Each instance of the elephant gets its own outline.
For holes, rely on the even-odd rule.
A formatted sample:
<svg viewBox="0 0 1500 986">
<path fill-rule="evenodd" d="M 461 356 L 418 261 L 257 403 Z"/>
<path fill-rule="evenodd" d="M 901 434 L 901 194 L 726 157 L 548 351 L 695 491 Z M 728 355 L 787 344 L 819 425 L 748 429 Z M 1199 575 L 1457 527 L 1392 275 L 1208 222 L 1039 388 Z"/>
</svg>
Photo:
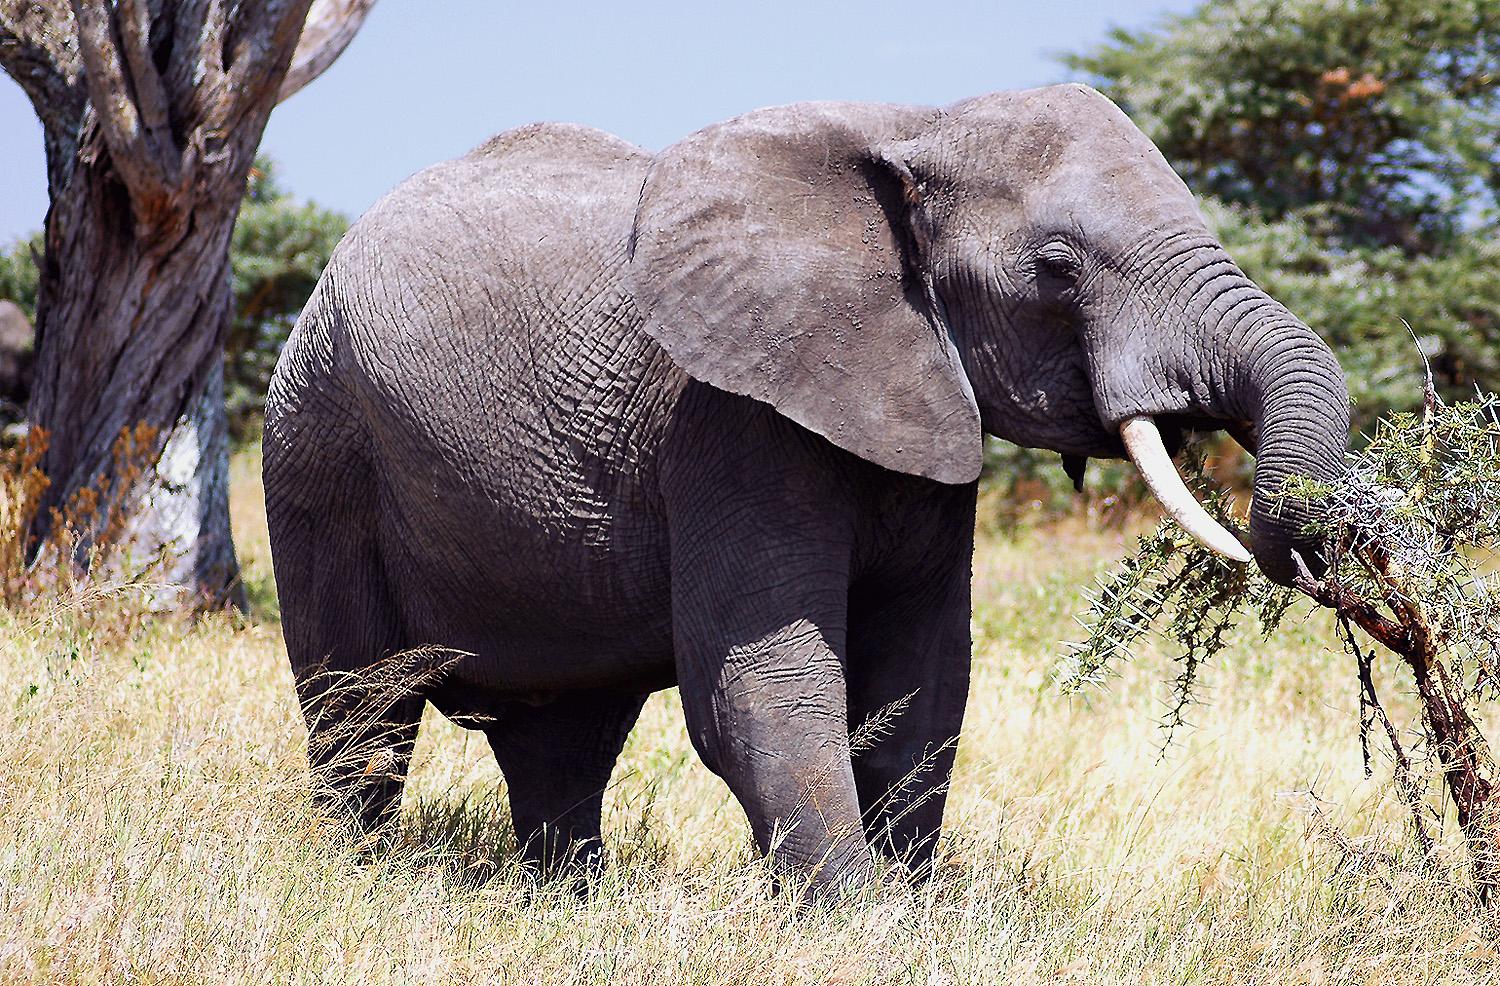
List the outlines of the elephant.
<svg viewBox="0 0 1500 986">
<path fill-rule="evenodd" d="M 983 95 L 941 108 L 819 101 L 759 110 L 704 129 L 655 155 L 593 128 L 544 122 L 499 134 L 463 157 L 419 172 L 377 202 L 340 243 L 280 356 L 266 403 L 263 477 L 282 623 L 322 799 L 373 833 L 395 816 L 424 704 L 486 735 L 505 778 L 516 836 L 529 865 L 599 865 L 602 793 L 647 695 L 677 685 L 694 749 L 735 795 L 774 874 L 815 894 L 852 894 L 931 864 L 969 688 L 972 551 L 984 433 L 1061 454 L 1076 476 L 1089 458 L 1134 458 L 1167 511 L 1213 548 L 1285 585 L 1321 565 L 1313 504 L 1282 493 L 1289 476 L 1329 480 L 1343 469 L 1350 415 L 1344 375 L 1327 345 L 1241 272 L 1205 227 L 1191 193 L 1148 138 L 1105 96 L 1078 84 Z M 1191 498 L 1167 455 L 1186 430 L 1218 428 L 1240 437 L 1258 458 L 1247 535 L 1229 533 Z M 880 742 L 851 750 L 850 732 L 876 720 Z M 421 666 L 404 678 L 386 672 L 402 660 Z"/>
</svg>

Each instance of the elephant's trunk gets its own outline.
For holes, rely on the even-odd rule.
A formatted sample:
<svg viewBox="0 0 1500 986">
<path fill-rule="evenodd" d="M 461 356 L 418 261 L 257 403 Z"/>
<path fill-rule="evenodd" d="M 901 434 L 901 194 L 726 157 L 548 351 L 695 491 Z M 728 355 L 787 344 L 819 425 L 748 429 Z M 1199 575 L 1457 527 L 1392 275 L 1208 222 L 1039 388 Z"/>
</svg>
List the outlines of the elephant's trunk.
<svg viewBox="0 0 1500 986">
<path fill-rule="evenodd" d="M 1342 474 L 1349 436 L 1349 401 L 1343 373 L 1330 349 L 1312 330 L 1258 288 L 1216 246 L 1208 249 L 1208 261 L 1191 281 L 1188 310 L 1198 326 L 1195 368 L 1202 408 L 1214 416 L 1251 427 L 1256 463 L 1250 519 L 1250 544 L 1259 567 L 1273 581 L 1289 586 L 1299 573 L 1294 551 L 1315 575 L 1323 571 L 1322 540 L 1305 532 L 1316 511 L 1306 498 L 1286 495 L 1287 480 L 1298 476 L 1329 483 Z"/>
<path fill-rule="evenodd" d="M 1154 255 L 1163 292 L 1155 302 L 1143 297 L 1124 312 L 1125 333 L 1098 332 L 1091 353 L 1096 403 L 1106 426 L 1117 427 L 1133 416 L 1183 413 L 1210 417 L 1248 428 L 1256 435 L 1257 464 L 1251 510 L 1250 537 L 1253 556 L 1269 579 L 1289 585 L 1298 574 L 1294 550 L 1314 573 L 1322 571 L 1319 540 L 1303 532 L 1315 513 L 1306 499 L 1282 495 L 1287 479 L 1296 475 L 1327 482 L 1341 475 L 1348 441 L 1349 407 L 1343 375 L 1332 353 L 1316 334 L 1253 284 L 1204 233 L 1203 238 L 1185 237 Z M 1164 336 L 1177 342 L 1153 347 Z"/>
<path fill-rule="evenodd" d="M 1323 571 L 1319 540 L 1304 533 L 1314 516 L 1314 508 L 1305 498 L 1285 495 L 1286 481 L 1295 475 L 1326 483 L 1342 475 L 1349 434 L 1349 403 L 1343 375 L 1331 351 L 1312 331 L 1270 299 L 1236 334 L 1245 341 L 1242 347 L 1234 347 L 1226 382 L 1231 391 L 1239 390 L 1246 413 L 1241 420 L 1252 422 L 1258 435 L 1250 527 L 1252 547 L 1258 565 L 1272 581 L 1289 585 L 1299 572 L 1291 552 L 1297 551 L 1315 575 Z"/>
</svg>

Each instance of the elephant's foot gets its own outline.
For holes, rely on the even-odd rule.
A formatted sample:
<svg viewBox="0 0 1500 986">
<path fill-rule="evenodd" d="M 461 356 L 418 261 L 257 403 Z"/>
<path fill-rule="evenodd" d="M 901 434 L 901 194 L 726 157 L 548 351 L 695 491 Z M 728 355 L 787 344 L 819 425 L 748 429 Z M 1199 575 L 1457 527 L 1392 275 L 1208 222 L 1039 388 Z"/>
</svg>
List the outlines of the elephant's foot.
<svg viewBox="0 0 1500 986">
<path fill-rule="evenodd" d="M 365 850 L 372 850 L 391 838 L 424 704 L 422 697 L 410 693 L 386 694 L 377 689 L 356 688 L 347 683 L 319 691 L 311 681 L 302 682 L 303 707 L 309 726 L 308 750 L 313 782 L 313 804 L 318 816 L 343 822 Z"/>
<path fill-rule="evenodd" d="M 545 879 L 569 878 L 583 891 L 602 874 L 604 859 L 601 828 L 603 794 L 617 758 L 647 696 L 600 690 L 563 694 L 544 706 L 514 705 L 499 711 L 484 729 L 506 780 L 518 846 L 527 867 Z"/>
<path fill-rule="evenodd" d="M 575 837 L 576 833 L 563 832 L 554 827 L 544 825 L 521 842 L 521 856 L 523 868 L 537 883 L 568 887 L 581 900 L 587 899 L 604 876 L 606 865 L 603 841 L 598 836 Z"/>
</svg>

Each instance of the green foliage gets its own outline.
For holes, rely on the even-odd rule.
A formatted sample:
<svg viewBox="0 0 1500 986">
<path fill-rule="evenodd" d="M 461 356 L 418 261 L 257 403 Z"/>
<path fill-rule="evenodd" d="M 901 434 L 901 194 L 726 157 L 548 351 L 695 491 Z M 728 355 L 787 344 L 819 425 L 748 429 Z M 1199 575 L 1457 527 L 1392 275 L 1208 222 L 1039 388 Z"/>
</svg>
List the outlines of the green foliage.
<svg viewBox="0 0 1500 986">
<path fill-rule="evenodd" d="M 1500 397 L 1488 393 L 1473 401 L 1447 405 L 1435 402 L 1424 415 L 1399 414 L 1382 423 L 1366 449 L 1351 461 L 1348 475 L 1322 496 L 1328 507 L 1327 533 L 1338 551 L 1335 586 L 1364 600 L 1389 604 L 1396 599 L 1397 621 L 1406 629 L 1405 607 L 1430 632 L 1456 678 L 1474 682 L 1468 697 L 1500 693 L 1500 574 L 1492 570 L 1500 543 Z"/>
<path fill-rule="evenodd" d="M 225 400 L 233 433 L 242 440 L 252 432 L 260 416 L 269 379 L 282 346 L 349 221 L 342 214 L 297 201 L 276 182 L 274 163 L 262 155 L 257 160 L 235 229 L 231 249 L 235 314 L 226 342 L 225 365 Z"/>
<path fill-rule="evenodd" d="M 34 257 L 41 255 L 43 248 L 43 234 L 38 232 L 25 239 L 16 239 L 8 250 L 0 251 L 0 300 L 11 300 L 24 311 L 28 319 L 34 322 L 38 295 L 38 272 Z"/>
<path fill-rule="evenodd" d="M 1332 572 L 1322 583 L 1331 593 L 1375 611 L 1392 608 L 1391 622 L 1405 632 L 1418 620 L 1461 680 L 1470 681 L 1469 698 L 1500 690 L 1500 573 L 1491 572 L 1500 543 L 1500 397 L 1490 394 L 1468 402 L 1444 404 L 1434 399 L 1426 415 L 1398 414 L 1381 423 L 1363 450 L 1350 456 L 1346 475 L 1329 487 L 1301 486 L 1288 491 L 1321 503 L 1324 533 L 1333 547 Z M 1135 555 L 1100 580 L 1086 619 L 1087 640 L 1070 646 L 1055 675 L 1067 690 L 1102 681 L 1115 665 L 1130 658 L 1142 634 L 1166 620 L 1164 635 L 1177 645 L 1179 700 L 1165 725 L 1179 724 L 1198 667 L 1223 649 L 1225 629 L 1246 613 L 1254 614 L 1267 634 L 1279 624 L 1293 598 L 1293 591 L 1272 585 L 1252 567 L 1228 565 L 1169 523 L 1165 521 L 1154 534 L 1140 539 Z M 1209 508 L 1224 516 L 1223 497 L 1210 496 Z"/>
<path fill-rule="evenodd" d="M 1126 109 L 1197 192 L 1245 205 L 1269 221 L 1300 214 L 1328 242 L 1342 246 L 1399 246 L 1410 252 L 1432 253 L 1458 234 L 1467 216 L 1494 211 L 1500 184 L 1500 1 L 1482 0 L 1225 0 L 1204 3 L 1189 15 L 1168 17 L 1159 29 L 1134 32 L 1116 28 L 1097 48 L 1062 60 Z"/>
<path fill-rule="evenodd" d="M 1202 210 L 1211 228 L 1249 276 L 1319 332 L 1340 357 L 1354 403 L 1354 426 L 1360 432 L 1370 429 L 1378 418 L 1422 404 L 1422 380 L 1408 370 L 1414 336 L 1408 325 L 1422 327 L 1415 339 L 1430 365 L 1439 394 L 1450 403 L 1473 396 L 1476 387 L 1485 392 L 1500 391 L 1500 244 L 1485 230 L 1464 237 L 1441 255 L 1410 257 L 1393 248 L 1338 251 L 1320 241 L 1310 223 L 1297 216 L 1263 224 L 1246 209 L 1205 200 Z"/>
<path fill-rule="evenodd" d="M 1179 670 L 1174 681 L 1175 699 L 1162 725 L 1168 736 L 1180 725 L 1191 702 L 1198 669 L 1227 645 L 1226 635 L 1245 611 L 1256 613 L 1266 634 L 1275 629 L 1294 598 L 1291 591 L 1270 584 L 1254 567 L 1230 563 L 1202 546 L 1171 521 L 1164 519 L 1153 534 L 1140 537 L 1135 554 L 1123 561 L 1117 570 L 1100 577 L 1091 598 L 1089 615 L 1082 621 L 1089 634 L 1083 643 L 1065 643 L 1066 652 L 1053 673 L 1064 692 L 1099 684 L 1122 662 L 1133 659 L 1139 638 L 1165 621 L 1162 635 L 1176 645 Z M 1196 495 L 1221 522 L 1230 523 L 1230 495 L 1213 487 L 1205 472 L 1201 445 L 1188 448 L 1185 472 Z"/>
</svg>

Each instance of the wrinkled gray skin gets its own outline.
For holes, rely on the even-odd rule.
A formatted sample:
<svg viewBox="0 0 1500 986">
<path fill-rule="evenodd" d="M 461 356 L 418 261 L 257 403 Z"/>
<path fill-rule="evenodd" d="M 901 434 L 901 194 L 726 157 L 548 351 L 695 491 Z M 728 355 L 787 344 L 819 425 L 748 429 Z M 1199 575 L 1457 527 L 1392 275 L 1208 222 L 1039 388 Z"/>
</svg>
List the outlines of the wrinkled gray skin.
<svg viewBox="0 0 1500 986">
<path fill-rule="evenodd" d="M 265 485 L 283 623 L 319 776 L 372 829 L 394 810 L 424 701 L 487 734 L 507 781 L 517 836 L 539 863 L 599 853 L 601 792 L 647 693 L 678 683 L 694 747 L 735 793 L 776 870 L 822 890 L 876 882 L 881 852 L 920 868 L 934 847 L 968 687 L 971 539 L 983 432 L 1077 456 L 1120 457 L 1119 422 L 1149 412 L 1171 438 L 1186 423 L 1228 426 L 1259 440 L 1251 535 L 1256 561 L 1276 581 L 1290 580 L 1306 506 L 1266 498 L 1287 474 L 1336 475 L 1347 442 L 1347 394 L 1337 362 L 1315 335 L 1245 278 L 1206 231 L 1189 193 L 1148 140 L 1097 92 L 1067 86 L 979 97 L 942 109 L 846 103 L 803 104 L 758 111 L 698 133 L 654 156 L 593 129 L 544 123 L 500 135 L 461 159 L 424 170 L 379 202 L 345 237 L 294 331 L 271 386 L 265 429 Z M 374 669 L 387 655 L 427 643 L 469 653 L 406 696 L 382 703 Z M 850 729 L 902 699 L 878 746 L 850 757 Z M 380 729 L 355 709 L 374 702 Z"/>
</svg>

